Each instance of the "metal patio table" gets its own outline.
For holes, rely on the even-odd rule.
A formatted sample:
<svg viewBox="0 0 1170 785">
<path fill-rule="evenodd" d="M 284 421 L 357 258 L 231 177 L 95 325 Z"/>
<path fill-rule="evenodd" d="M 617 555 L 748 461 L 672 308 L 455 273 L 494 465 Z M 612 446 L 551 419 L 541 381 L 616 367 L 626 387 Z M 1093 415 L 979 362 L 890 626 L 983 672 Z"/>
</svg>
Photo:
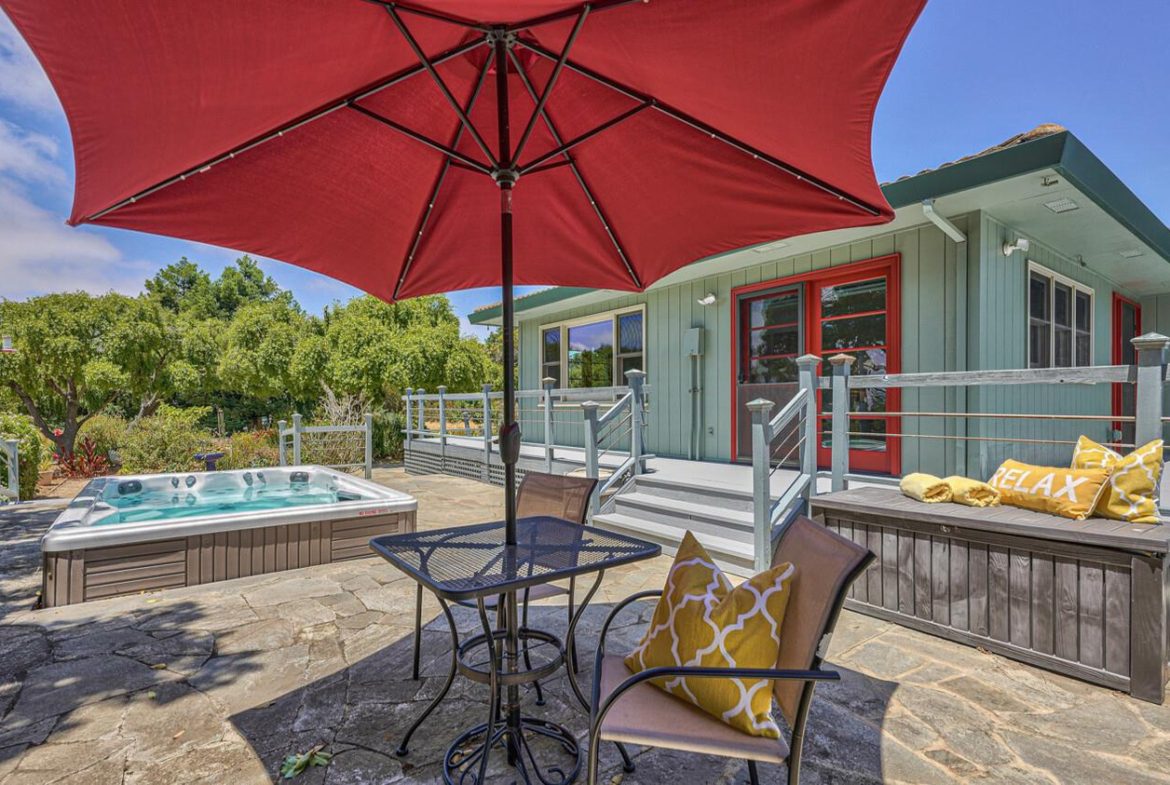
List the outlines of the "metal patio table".
<svg viewBox="0 0 1170 785">
<path fill-rule="evenodd" d="M 511 637 L 505 628 L 493 627 L 484 598 L 516 594 L 538 584 L 593 573 L 597 577 L 572 618 L 565 640 L 572 641 L 578 621 L 599 587 L 606 569 L 655 557 L 662 551 L 657 544 L 551 517 L 527 517 L 516 521 L 516 545 L 504 544 L 505 521 L 371 538 L 370 548 L 437 596 L 453 636 L 451 665 L 444 686 L 406 733 L 396 753 L 406 756 L 411 736 L 447 696 L 457 673 L 490 687 L 488 720 L 463 732 L 451 743 L 444 757 L 444 781 L 450 785 L 483 785 L 491 749 L 500 746 L 524 783 L 532 783 L 531 772 L 542 785 L 566 785 L 576 778 L 580 764 L 580 750 L 574 735 L 560 724 L 520 713 L 519 686 L 548 678 L 569 660 L 565 642 L 549 632 L 525 626 Z M 449 603 L 474 600 L 484 632 L 460 643 Z M 567 759 L 559 765 L 540 765 L 527 737 L 541 737 L 556 743 Z M 573 692 L 585 710 L 590 708 L 570 666 L 566 668 Z"/>
</svg>

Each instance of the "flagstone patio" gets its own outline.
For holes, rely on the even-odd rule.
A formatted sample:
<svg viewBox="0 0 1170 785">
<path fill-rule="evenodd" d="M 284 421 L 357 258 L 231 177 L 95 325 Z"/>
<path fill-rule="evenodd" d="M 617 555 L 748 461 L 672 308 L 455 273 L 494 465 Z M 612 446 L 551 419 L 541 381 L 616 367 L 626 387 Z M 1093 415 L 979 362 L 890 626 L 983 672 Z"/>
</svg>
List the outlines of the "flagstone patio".
<svg viewBox="0 0 1170 785">
<path fill-rule="evenodd" d="M 295 781 L 309 783 L 441 782 L 440 758 L 458 729 L 481 722 L 487 706 L 486 688 L 458 680 L 449 699 L 422 728 L 405 760 L 392 754 L 404 729 L 442 684 L 449 658 L 449 635 L 433 599 L 425 607 L 423 679 L 410 679 L 414 585 L 376 557 L 187 589 L 32 611 L 38 575 L 36 538 L 55 513 L 6 511 L 0 519 L 0 785 L 64 784 L 273 783 L 282 757 L 322 744 L 335 755 L 330 766 L 309 770 Z M 828 658 L 844 679 L 818 688 L 807 740 L 804 783 L 1170 783 L 1170 710 L 848 612 L 842 618 Z M 420 528 L 432 528 L 500 517 L 501 489 L 445 476 L 412 477 L 399 470 L 379 470 L 375 479 L 418 496 Z M 604 783 L 744 783 L 748 774 L 740 762 L 653 750 L 636 754 L 637 771 L 623 775 L 614 749 L 603 750 Z M 609 573 L 579 633 L 582 650 L 588 651 L 609 605 L 635 591 L 661 584 L 670 560 L 664 557 Z M 547 684 L 548 706 L 525 708 L 564 723 L 584 737 L 587 722 L 561 677 Z M 635 640 L 650 609 L 644 606 L 615 635 L 628 645 Z M 535 614 L 542 624 L 564 631 L 564 608 L 543 607 Z M 471 612 L 456 611 L 461 629 L 478 626 Z M 782 782 L 775 767 L 762 768 L 766 782 Z M 497 761 L 495 781 L 510 782 Z"/>
</svg>

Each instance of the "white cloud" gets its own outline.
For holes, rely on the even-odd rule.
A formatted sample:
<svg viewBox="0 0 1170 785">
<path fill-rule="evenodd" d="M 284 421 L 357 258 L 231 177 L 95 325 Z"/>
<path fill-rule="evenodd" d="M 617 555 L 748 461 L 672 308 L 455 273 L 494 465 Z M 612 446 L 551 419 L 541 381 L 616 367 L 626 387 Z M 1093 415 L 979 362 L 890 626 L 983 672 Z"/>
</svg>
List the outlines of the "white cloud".
<svg viewBox="0 0 1170 785">
<path fill-rule="evenodd" d="M 19 186 L 0 176 L 0 297 L 17 299 L 48 292 L 83 290 L 101 294 L 110 290 L 133 294 L 141 291 L 143 280 L 155 271 L 152 263 L 126 260 L 121 251 L 106 239 L 91 230 L 67 227 L 61 217 L 33 203 Z"/>
<path fill-rule="evenodd" d="M 59 146 L 55 139 L 35 132 L 27 131 L 0 118 L 0 175 L 6 175 L 25 182 L 46 184 L 61 187 L 67 185 L 67 178 L 64 170 L 57 162 Z"/>
<path fill-rule="evenodd" d="M 0 12 L 0 100 L 7 101 L 22 107 L 44 113 L 51 113 L 57 110 L 59 103 L 46 74 L 25 42 L 6 15 Z"/>
</svg>

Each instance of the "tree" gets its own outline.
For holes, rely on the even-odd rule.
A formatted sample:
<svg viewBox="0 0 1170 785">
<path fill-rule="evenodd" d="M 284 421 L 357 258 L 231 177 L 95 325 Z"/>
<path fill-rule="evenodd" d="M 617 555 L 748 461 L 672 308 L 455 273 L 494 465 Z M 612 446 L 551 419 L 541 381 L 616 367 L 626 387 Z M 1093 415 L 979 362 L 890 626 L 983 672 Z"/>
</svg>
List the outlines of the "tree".
<svg viewBox="0 0 1170 785">
<path fill-rule="evenodd" d="M 290 371 L 297 344 L 311 330 L 309 321 L 288 298 L 265 302 L 255 302 L 242 306 L 227 327 L 223 351 L 218 363 L 217 374 L 222 389 L 265 401 L 285 395 L 292 385 Z"/>
<path fill-rule="evenodd" d="M 115 294 L 93 296 L 81 292 L 45 295 L 22 302 L 0 301 L 0 322 L 13 337 L 14 353 L 0 354 L 0 382 L 18 399 L 42 434 L 53 441 L 62 455 L 71 455 L 79 427 L 113 400 L 120 392 L 145 390 L 151 364 L 136 356 L 125 338 L 132 335 L 145 335 L 141 347 L 166 339 L 153 311 L 137 307 L 135 299 Z"/>
<path fill-rule="evenodd" d="M 503 329 L 496 329 L 489 334 L 485 342 L 485 349 L 487 354 L 488 364 L 487 377 L 486 381 L 492 385 L 494 389 L 499 390 L 503 388 Z M 518 362 L 513 367 L 513 379 L 518 389 L 519 382 Z"/>
<path fill-rule="evenodd" d="M 286 305 L 297 307 L 290 293 L 282 290 L 275 280 L 265 274 L 254 259 L 245 255 L 223 269 L 218 279 L 214 280 L 196 264 L 185 257 L 161 270 L 145 283 L 148 296 L 170 312 L 198 319 L 216 318 L 229 321 L 244 305 L 282 300 Z"/>
</svg>

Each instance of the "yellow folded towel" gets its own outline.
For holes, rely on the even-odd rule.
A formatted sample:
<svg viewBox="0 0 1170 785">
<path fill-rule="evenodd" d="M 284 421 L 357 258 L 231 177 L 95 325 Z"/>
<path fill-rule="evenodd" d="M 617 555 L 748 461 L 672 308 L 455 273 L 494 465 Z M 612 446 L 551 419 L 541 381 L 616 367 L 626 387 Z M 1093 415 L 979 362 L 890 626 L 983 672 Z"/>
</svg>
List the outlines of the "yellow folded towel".
<svg viewBox="0 0 1170 785">
<path fill-rule="evenodd" d="M 932 503 L 948 502 L 952 500 L 952 490 L 947 482 L 935 476 L 924 473 L 912 473 L 903 477 L 900 482 L 900 489 L 902 493 L 921 502 Z"/>
<path fill-rule="evenodd" d="M 975 507 L 988 507 L 1000 504 L 1000 492 L 985 482 L 957 475 L 945 478 L 941 481 L 948 485 L 952 492 L 952 501 L 959 504 Z"/>
</svg>

